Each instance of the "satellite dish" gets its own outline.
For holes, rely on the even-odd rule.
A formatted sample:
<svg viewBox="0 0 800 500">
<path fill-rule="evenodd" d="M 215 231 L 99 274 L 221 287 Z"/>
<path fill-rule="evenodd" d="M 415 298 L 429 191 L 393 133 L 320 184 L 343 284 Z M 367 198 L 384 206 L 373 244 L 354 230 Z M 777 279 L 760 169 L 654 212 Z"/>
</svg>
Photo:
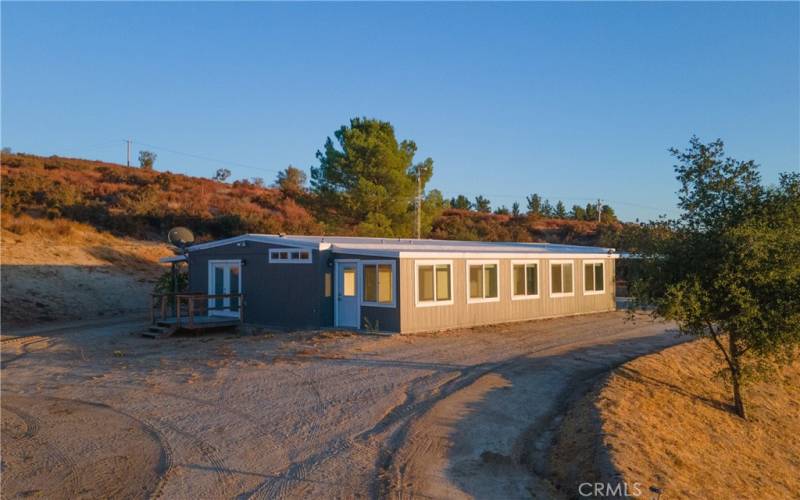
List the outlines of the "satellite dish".
<svg viewBox="0 0 800 500">
<path fill-rule="evenodd" d="M 194 242 L 194 236 L 192 232 L 188 228 L 182 227 L 175 227 L 170 230 L 168 234 L 168 240 L 171 244 L 179 247 L 183 250 L 187 246 Z"/>
</svg>

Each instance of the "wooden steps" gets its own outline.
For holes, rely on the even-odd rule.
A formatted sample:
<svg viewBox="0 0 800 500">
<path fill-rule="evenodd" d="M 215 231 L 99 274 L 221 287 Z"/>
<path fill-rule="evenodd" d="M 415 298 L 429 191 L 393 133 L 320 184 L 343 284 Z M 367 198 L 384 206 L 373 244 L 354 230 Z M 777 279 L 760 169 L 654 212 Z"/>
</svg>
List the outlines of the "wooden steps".
<svg viewBox="0 0 800 500">
<path fill-rule="evenodd" d="M 165 338 L 170 336 L 174 333 L 175 329 L 174 325 L 169 324 L 164 322 L 158 322 L 158 323 L 149 327 L 147 331 L 141 333 L 142 336 L 150 338 Z"/>
</svg>

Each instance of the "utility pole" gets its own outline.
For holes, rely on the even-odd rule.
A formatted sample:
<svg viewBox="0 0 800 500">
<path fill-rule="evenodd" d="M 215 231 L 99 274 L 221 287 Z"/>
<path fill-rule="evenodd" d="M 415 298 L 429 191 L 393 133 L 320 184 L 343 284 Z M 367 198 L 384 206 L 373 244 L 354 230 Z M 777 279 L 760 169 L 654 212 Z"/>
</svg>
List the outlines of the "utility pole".
<svg viewBox="0 0 800 500">
<path fill-rule="evenodd" d="M 417 185 L 416 210 L 416 238 L 419 239 L 421 238 L 421 176 L 420 169 L 418 166 L 417 171 Z"/>
<path fill-rule="evenodd" d="M 599 198 L 597 201 L 597 206 L 598 222 L 601 222 L 602 206 L 601 201 Z"/>
<path fill-rule="evenodd" d="M 127 150 L 127 166 L 130 167 L 131 157 L 131 140 L 129 139 L 126 140 Z"/>
</svg>

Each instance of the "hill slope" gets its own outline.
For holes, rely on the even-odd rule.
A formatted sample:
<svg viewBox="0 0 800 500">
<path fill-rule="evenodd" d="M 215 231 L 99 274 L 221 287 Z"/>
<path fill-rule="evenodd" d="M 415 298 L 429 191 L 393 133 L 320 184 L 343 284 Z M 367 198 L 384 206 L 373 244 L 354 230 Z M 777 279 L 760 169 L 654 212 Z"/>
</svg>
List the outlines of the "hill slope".
<svg viewBox="0 0 800 500">
<path fill-rule="evenodd" d="M 730 388 L 714 373 L 724 363 L 710 340 L 700 340 L 669 348 L 662 352 L 638 358 L 616 369 L 609 378 L 579 401 L 568 413 L 561 430 L 553 464 L 565 491 L 576 492 L 580 483 L 596 481 L 627 484 L 630 492 L 638 482 L 644 498 L 652 497 L 650 487 L 660 489 L 662 498 L 796 498 L 800 483 L 797 471 L 800 466 L 800 364 L 795 363 L 777 372 L 773 380 L 756 382 L 746 390 L 749 418 L 745 421 L 734 415 L 730 402 Z"/>
<path fill-rule="evenodd" d="M 151 171 L 103 162 L 57 157 L 45 157 L 23 154 L 3 154 L 2 161 L 4 212 L 16 215 L 27 214 L 34 217 L 67 218 L 124 236 L 162 240 L 168 229 L 176 225 L 187 225 L 202 239 L 220 238 L 248 232 L 259 233 L 320 234 L 326 231 L 325 221 L 317 220 L 313 214 L 314 198 L 308 193 L 291 196 L 264 185 L 263 181 L 237 181 L 229 184 L 208 179 L 165 172 Z M 609 245 L 622 228 L 619 223 L 599 223 L 587 221 L 503 215 L 461 210 L 447 209 L 434 221 L 430 238 L 499 241 L 545 241 L 555 243 L 600 244 Z M 355 228 L 337 228 L 338 234 L 355 234 Z"/>
<path fill-rule="evenodd" d="M 168 229 L 176 225 L 187 225 L 204 238 L 222 237 L 245 232 L 280 232 L 303 233 L 320 231 L 318 225 L 311 215 L 294 200 L 282 196 L 280 191 L 249 182 L 224 183 L 207 179 L 166 172 L 151 171 L 102 162 L 56 157 L 47 158 L 21 154 L 4 154 L 2 158 L 3 194 L 3 211 L 17 215 L 25 213 L 34 217 L 65 218 L 86 223 L 119 235 L 161 240 Z"/>
<path fill-rule="evenodd" d="M 39 220 L 24 216 L 19 218 L 3 217 L 2 237 L 2 328 L 24 326 L 47 321 L 81 319 L 136 313 L 144 314 L 149 306 L 149 296 L 155 281 L 164 270 L 157 259 L 174 254 L 166 244 L 122 238 L 99 232 L 90 226 L 63 220 L 57 221 Z"/>
</svg>

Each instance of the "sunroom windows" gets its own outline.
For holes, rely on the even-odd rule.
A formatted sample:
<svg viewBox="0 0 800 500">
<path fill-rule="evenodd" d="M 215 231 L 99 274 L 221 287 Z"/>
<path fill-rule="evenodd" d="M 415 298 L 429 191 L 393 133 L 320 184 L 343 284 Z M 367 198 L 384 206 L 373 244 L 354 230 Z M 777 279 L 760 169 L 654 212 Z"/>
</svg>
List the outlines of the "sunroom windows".
<svg viewBox="0 0 800 500">
<path fill-rule="evenodd" d="M 539 297 L 538 261 L 513 261 L 511 266 L 512 270 L 512 299 L 516 300 Z"/>
<path fill-rule="evenodd" d="M 551 261 L 550 266 L 550 297 L 562 297 L 574 295 L 573 282 L 573 261 Z"/>
<path fill-rule="evenodd" d="M 420 306 L 426 306 L 447 305 L 453 303 L 452 290 L 452 261 L 417 261 L 416 266 L 416 276 L 417 280 L 416 293 L 416 303 Z"/>
<path fill-rule="evenodd" d="M 604 263 L 601 261 L 588 261 L 584 263 L 584 292 L 586 295 L 599 294 L 604 293 Z"/>
<path fill-rule="evenodd" d="M 467 299 L 468 303 L 499 301 L 499 265 L 498 261 L 467 261 Z"/>
</svg>

